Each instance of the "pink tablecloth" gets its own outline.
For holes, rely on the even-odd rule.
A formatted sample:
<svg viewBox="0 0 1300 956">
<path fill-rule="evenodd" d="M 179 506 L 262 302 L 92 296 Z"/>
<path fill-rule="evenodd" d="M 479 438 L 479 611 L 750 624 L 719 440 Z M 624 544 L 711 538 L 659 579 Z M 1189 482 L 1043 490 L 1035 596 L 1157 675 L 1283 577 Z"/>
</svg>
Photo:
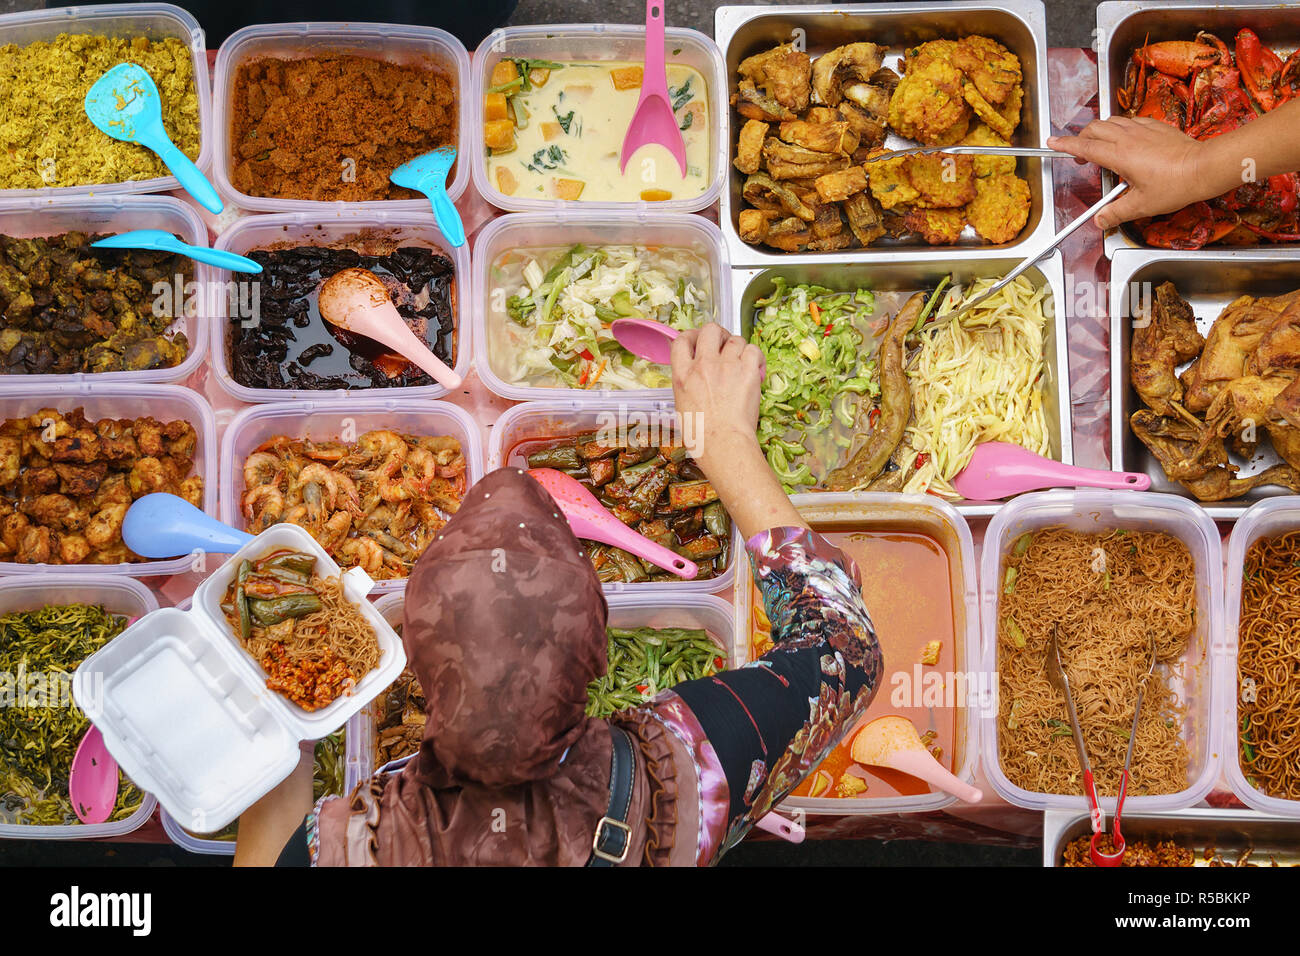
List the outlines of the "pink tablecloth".
<svg viewBox="0 0 1300 956">
<path fill-rule="evenodd" d="M 1109 468 L 1109 411 L 1107 298 L 1103 284 L 1109 279 L 1109 263 L 1103 255 L 1101 235 L 1094 228 L 1083 228 L 1063 245 L 1069 335 L 1074 454 L 1077 463 L 1092 467 Z M 975 782 L 987 793 L 985 802 L 975 807 L 958 806 L 942 812 L 883 816 L 819 816 L 806 818 L 810 838 L 910 838 L 1018 846 L 1034 845 L 1041 836 L 1042 814 L 1011 806 L 998 799 L 981 773 Z M 1097 115 L 1097 70 L 1095 53 L 1079 49 L 1052 49 L 1049 54 L 1050 107 L 1053 132 L 1076 131 Z M 1100 197 L 1100 182 L 1097 168 L 1059 160 L 1054 167 L 1057 227 L 1069 222 Z M 471 372 L 461 392 L 445 399 L 464 408 L 479 421 L 485 443 L 492 424 L 512 403 L 491 394 Z M 206 365 L 184 384 L 204 394 L 216 410 L 219 434 L 243 406 L 223 392 Z M 469 236 L 500 212 L 481 199 L 471 188 L 458 204 Z M 190 596 L 200 577 L 189 573 L 161 581 L 157 589 L 164 604 L 175 604 Z M 156 817 L 126 840 L 166 840 Z M 203 213 L 214 233 L 229 223 Z"/>
</svg>

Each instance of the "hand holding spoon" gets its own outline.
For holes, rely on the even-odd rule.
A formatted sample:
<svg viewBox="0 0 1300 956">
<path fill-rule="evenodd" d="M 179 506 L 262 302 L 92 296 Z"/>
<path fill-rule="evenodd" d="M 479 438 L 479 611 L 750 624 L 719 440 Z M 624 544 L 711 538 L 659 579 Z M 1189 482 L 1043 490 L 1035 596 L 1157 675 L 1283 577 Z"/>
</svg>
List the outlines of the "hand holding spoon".
<svg viewBox="0 0 1300 956">
<path fill-rule="evenodd" d="M 365 269 L 351 267 L 333 275 L 322 284 L 318 298 L 318 308 L 325 321 L 342 329 L 374 340 L 393 349 L 426 372 L 449 391 L 460 387 L 462 379 L 413 334 L 392 303 L 387 288 L 375 274 Z"/>
</svg>

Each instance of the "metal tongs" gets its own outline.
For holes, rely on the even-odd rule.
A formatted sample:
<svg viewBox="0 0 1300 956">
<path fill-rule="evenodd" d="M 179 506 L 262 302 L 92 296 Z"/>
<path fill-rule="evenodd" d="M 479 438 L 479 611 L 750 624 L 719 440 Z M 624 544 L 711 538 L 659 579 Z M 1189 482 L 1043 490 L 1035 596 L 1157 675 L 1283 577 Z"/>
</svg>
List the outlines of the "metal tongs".
<svg viewBox="0 0 1300 956">
<path fill-rule="evenodd" d="M 959 155 L 1023 156 L 1049 158 L 1075 158 L 1072 154 L 1041 147 L 1006 147 L 965 145 L 963 146 L 935 146 L 913 147 L 888 151 L 865 160 L 864 164 L 896 159 L 914 155 L 926 155 L 940 153 Z"/>
<path fill-rule="evenodd" d="M 1099 867 L 1116 867 L 1121 865 L 1126 848 L 1121 829 L 1122 810 L 1130 777 L 1130 768 L 1142 702 L 1147 682 L 1154 670 L 1156 660 L 1155 639 L 1150 642 L 1150 662 L 1148 670 L 1139 683 L 1134 713 L 1116 806 L 1113 840 L 1114 853 L 1104 854 L 1100 848 L 1100 841 L 1105 832 L 1104 814 L 1101 809 L 1090 764 L 1069 685 L 1060 657 L 1058 637 L 1058 627 L 1054 625 L 1050 650 L 1045 663 L 1049 682 L 1064 696 L 1080 766 L 1084 774 L 1084 791 L 1089 803 L 1092 832 L 1090 847 L 1092 862 Z"/>
<path fill-rule="evenodd" d="M 1028 255 L 1019 265 L 988 289 L 974 298 L 965 300 L 951 311 L 938 317 L 925 328 L 932 329 L 953 320 L 974 306 L 995 294 L 1027 270 L 1049 255 L 1066 239 L 1104 207 L 1117 198 L 1128 188 L 1128 183 L 1121 182 L 1105 194 L 1100 200 L 1071 222 L 1043 245 Z M 990 153 L 997 149 L 1000 154 L 1007 154 L 1006 148 L 980 147 L 977 152 Z"/>
</svg>

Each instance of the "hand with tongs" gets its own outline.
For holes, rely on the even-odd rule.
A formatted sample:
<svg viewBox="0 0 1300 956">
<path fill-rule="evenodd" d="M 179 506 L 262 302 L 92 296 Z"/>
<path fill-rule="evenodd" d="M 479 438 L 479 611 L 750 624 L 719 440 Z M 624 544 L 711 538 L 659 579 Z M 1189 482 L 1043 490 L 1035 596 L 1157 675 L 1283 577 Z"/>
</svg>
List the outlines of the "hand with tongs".
<svg viewBox="0 0 1300 956">
<path fill-rule="evenodd" d="M 1102 853 L 1101 842 L 1105 832 L 1104 816 L 1099 803 L 1093 775 L 1067 677 L 1062 664 L 1058 640 L 1058 627 L 1054 625 L 1052 639 L 1045 663 L 1049 681 L 1064 697 L 1083 778 L 1084 791 L 1089 803 L 1092 833 L 1090 844 L 1092 862 L 1099 867 L 1121 866 L 1126 847 L 1121 831 L 1121 814 L 1130 778 L 1130 769 L 1142 701 L 1147 681 L 1153 673 L 1156 661 L 1155 644 L 1152 638 L 1149 668 L 1140 680 L 1116 806 L 1112 854 Z"/>
</svg>

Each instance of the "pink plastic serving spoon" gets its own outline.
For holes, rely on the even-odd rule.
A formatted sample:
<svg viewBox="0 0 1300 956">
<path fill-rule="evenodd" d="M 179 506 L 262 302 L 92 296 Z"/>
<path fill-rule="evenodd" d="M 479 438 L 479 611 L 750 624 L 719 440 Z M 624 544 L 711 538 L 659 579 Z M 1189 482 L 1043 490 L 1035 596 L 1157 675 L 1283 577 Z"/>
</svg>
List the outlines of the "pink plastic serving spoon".
<svg viewBox="0 0 1300 956">
<path fill-rule="evenodd" d="M 620 159 L 620 172 L 624 172 L 634 152 L 646 145 L 657 144 L 666 148 L 676 159 L 683 177 L 687 172 L 685 145 L 668 96 L 665 60 L 665 45 L 663 0 L 646 0 L 646 34 L 644 64 L 640 97 L 624 139 Z"/>
<path fill-rule="evenodd" d="M 529 470 L 529 474 L 543 486 L 556 502 L 576 536 L 618 547 L 684 579 L 694 579 L 698 573 L 698 566 L 689 560 L 637 533 L 616 518 L 579 482 L 562 472 L 552 469 L 541 468 Z"/>
<path fill-rule="evenodd" d="M 118 765 L 105 746 L 101 732 L 93 724 L 83 738 L 74 756 L 69 775 L 69 797 L 78 818 L 85 824 L 98 824 L 107 821 L 111 815 L 116 802 L 119 785 Z"/>
<path fill-rule="evenodd" d="M 899 715 L 887 715 L 872 720 L 859 731 L 852 741 L 851 756 L 859 764 L 891 768 L 921 779 L 967 803 L 979 803 L 983 796 L 982 791 L 962 781 L 943 767 L 925 747 L 911 721 Z"/>
<path fill-rule="evenodd" d="M 610 330 L 615 340 L 627 350 L 637 356 L 662 365 L 671 365 L 671 345 L 679 335 L 679 331 L 661 323 L 651 320 L 626 318 L 615 320 L 611 325 Z M 760 360 L 760 376 L 765 377 L 765 360 Z"/>
<path fill-rule="evenodd" d="M 374 340 L 391 348 L 426 372 L 447 389 L 460 388 L 462 379 L 417 338 L 398 313 L 389 296 L 388 289 L 378 277 L 368 270 L 351 267 L 333 275 L 322 284 L 318 298 L 318 308 L 324 320 L 345 330 Z"/>
<path fill-rule="evenodd" d="M 1015 444 L 999 442 L 987 442 L 977 446 L 969 464 L 953 478 L 952 484 L 957 493 L 967 500 L 990 501 L 1037 489 L 1061 487 L 1092 487 L 1110 489 L 1148 490 L 1152 481 L 1146 474 L 1105 471 L 1068 465 L 1039 456 Z"/>
</svg>

